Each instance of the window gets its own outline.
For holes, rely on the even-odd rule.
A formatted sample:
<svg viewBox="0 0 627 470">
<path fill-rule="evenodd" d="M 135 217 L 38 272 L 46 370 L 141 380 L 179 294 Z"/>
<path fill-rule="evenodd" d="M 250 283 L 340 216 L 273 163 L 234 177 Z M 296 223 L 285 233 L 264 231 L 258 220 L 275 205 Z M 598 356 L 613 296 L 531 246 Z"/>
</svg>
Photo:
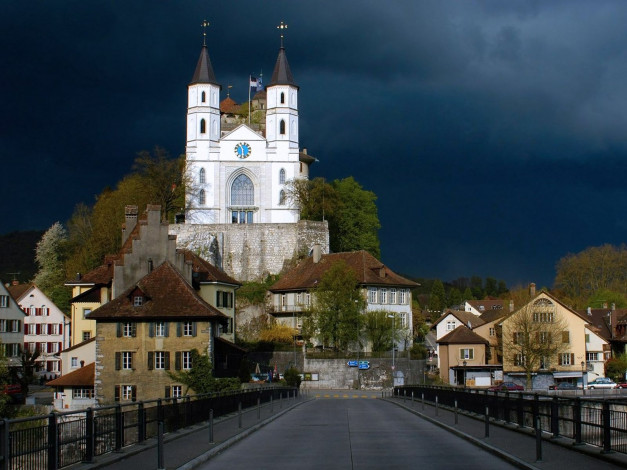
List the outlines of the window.
<svg viewBox="0 0 627 470">
<path fill-rule="evenodd" d="M 166 367 L 166 353 L 163 351 L 158 351 L 154 353 L 154 368 L 157 369 L 165 369 Z"/>
<path fill-rule="evenodd" d="M 543 356 L 540 358 L 540 362 L 539 367 L 541 370 L 545 370 L 549 369 L 550 365 L 549 358 L 545 356 Z"/>
<path fill-rule="evenodd" d="M 407 327 L 407 316 L 405 313 L 401 313 L 399 314 L 400 322 L 400 328 L 404 329 L 405 328 Z"/>
<path fill-rule="evenodd" d="M 544 344 L 550 343 L 551 339 L 551 337 L 550 332 L 540 332 L 538 337 L 539 343 Z"/>
<path fill-rule="evenodd" d="M 231 188 L 231 204 L 239 206 L 249 206 L 254 204 L 254 185 L 248 176 L 241 174 L 234 179 Z"/>
<path fill-rule="evenodd" d="M 49 344 L 49 348 L 48 352 L 51 353 L 58 353 L 60 348 L 58 342 L 50 342 L 52 343 L 47 343 Z"/>
<path fill-rule="evenodd" d="M 387 302 L 387 289 L 383 288 L 381 289 L 380 290 L 380 303 L 382 304 L 386 304 Z"/>
<path fill-rule="evenodd" d="M 19 320 L 10 320 L 11 324 L 11 332 L 20 332 L 21 330 L 21 321 Z"/>
<path fill-rule="evenodd" d="M 31 354 L 35 353 L 36 352 L 36 348 L 37 344 L 34 342 L 30 342 L 32 343 L 27 343 L 28 345 L 28 349 Z"/>
<path fill-rule="evenodd" d="M 133 303 L 134 307 L 138 307 L 143 305 L 143 298 L 141 295 L 137 295 L 133 297 Z"/>
<path fill-rule="evenodd" d="M 253 211 L 232 211 L 232 223 L 247 224 L 252 224 L 253 222 Z"/>
<path fill-rule="evenodd" d="M 199 174 L 199 183 L 201 184 L 205 184 L 206 182 L 206 173 L 204 168 L 201 168 Z"/>
<path fill-rule="evenodd" d="M 40 334 L 43 335 L 48 335 L 48 325 L 46 324 L 40 324 Z"/>
<path fill-rule="evenodd" d="M 186 370 L 187 370 L 191 369 L 192 365 L 192 359 L 191 352 L 189 351 L 186 351 L 182 352 L 182 368 Z"/>
<path fill-rule="evenodd" d="M 128 322 L 127 322 L 123 324 L 123 336 L 126 337 L 135 337 L 136 335 L 136 323 Z"/>
<path fill-rule="evenodd" d="M 523 336 L 524 335 L 520 332 L 514 332 L 513 335 L 513 344 L 522 344 L 524 339 Z"/>
<path fill-rule="evenodd" d="M 446 325 L 446 329 L 447 331 L 451 331 L 455 329 L 456 322 L 454 321 L 447 321 Z"/>
<path fill-rule="evenodd" d="M 83 308 L 83 318 L 86 319 L 91 312 L 93 310 L 85 308 L 84 310 Z"/>
<path fill-rule="evenodd" d="M 204 91 L 202 91 L 201 96 L 201 101 L 202 103 L 206 102 L 206 92 Z"/>
<path fill-rule="evenodd" d="M 0 319 L 0 332 L 6 332 L 7 330 L 7 320 L 5 319 Z"/>
<path fill-rule="evenodd" d="M 194 326 L 195 326 L 194 322 L 183 322 L 183 336 L 195 336 L 195 330 Z"/>
<path fill-rule="evenodd" d="M 389 303 L 392 304 L 396 304 L 396 288 L 391 288 L 389 292 Z"/>
<path fill-rule="evenodd" d="M 575 364 L 574 363 L 573 357 L 574 355 L 570 353 L 563 353 L 559 355 L 559 365 L 563 365 L 567 366 Z"/>
<path fill-rule="evenodd" d="M 7 295 L 0 295 L 0 307 L 5 308 L 7 308 L 9 305 L 9 296 Z"/>
<path fill-rule="evenodd" d="M 569 337 L 569 331 L 563 331 L 562 334 L 562 343 L 568 344 L 570 342 Z"/>
<path fill-rule="evenodd" d="M 29 315 L 32 316 L 36 316 L 36 308 L 34 306 L 30 306 L 29 309 Z"/>
<path fill-rule="evenodd" d="M 89 340 L 91 337 L 91 331 L 83 331 L 82 334 L 82 340 L 85 341 Z"/>
<path fill-rule="evenodd" d="M 461 349 L 460 350 L 460 359 L 465 360 L 470 360 L 474 359 L 474 348 L 463 348 Z"/>
<path fill-rule="evenodd" d="M 94 398 L 94 389 L 92 388 L 73 388 L 72 395 L 73 399 L 90 399 Z"/>
<path fill-rule="evenodd" d="M 285 184 L 286 174 L 284 169 L 282 168 L 279 173 L 279 183 L 281 184 Z"/>
<path fill-rule="evenodd" d="M 171 396 L 174 398 L 180 398 L 182 395 L 182 386 L 178 385 L 173 385 L 171 388 Z"/>
<path fill-rule="evenodd" d="M 586 343 L 590 343 L 590 336 L 589 334 L 585 334 L 585 341 Z"/>
<path fill-rule="evenodd" d="M 132 367 L 133 363 L 133 353 L 131 352 L 122 352 L 122 369 L 126 370 L 130 370 L 134 367 Z"/>
<path fill-rule="evenodd" d="M 407 300 L 406 299 L 406 292 L 408 292 L 404 289 L 400 289 L 399 292 L 399 304 L 406 304 Z"/>
<path fill-rule="evenodd" d="M 491 327 L 490 329 L 489 327 L 489 336 L 494 337 L 495 335 L 495 328 Z"/>
<path fill-rule="evenodd" d="M 280 103 L 283 104 L 285 103 L 285 94 L 282 92 L 281 91 L 280 98 Z"/>
<path fill-rule="evenodd" d="M 200 133 L 202 134 L 206 133 L 206 123 L 205 119 L 201 119 L 200 124 Z"/>
<path fill-rule="evenodd" d="M 50 324 L 49 329 L 49 334 L 54 335 L 59 335 L 59 329 L 60 325 L 58 324 Z"/>
<path fill-rule="evenodd" d="M 7 343 L 5 349 L 5 355 L 8 357 L 18 357 L 19 355 L 19 344 L 17 343 Z"/>
<path fill-rule="evenodd" d="M 286 198 L 284 189 L 279 192 L 279 205 L 283 206 L 284 204 L 285 206 L 285 200 Z"/>
<path fill-rule="evenodd" d="M 135 400 L 135 386 L 129 385 L 123 385 L 121 386 L 122 398 L 124 400 Z"/>
<path fill-rule="evenodd" d="M 30 324 L 28 325 L 27 334 L 31 335 L 35 335 L 36 333 L 36 325 L 34 324 Z"/>
<path fill-rule="evenodd" d="M 285 308 L 287 304 L 287 298 L 286 294 L 282 294 L 280 297 L 280 303 L 282 308 Z"/>
<path fill-rule="evenodd" d="M 201 189 L 199 192 L 199 198 L 198 196 L 199 205 L 205 205 L 206 201 L 206 195 L 204 189 Z"/>
<path fill-rule="evenodd" d="M 519 353 L 514 355 L 514 365 L 517 366 L 524 366 L 524 355 Z"/>
<path fill-rule="evenodd" d="M 308 308 L 310 306 L 311 302 L 311 295 L 310 293 L 306 293 L 305 296 L 305 304 Z"/>
<path fill-rule="evenodd" d="M 48 307 L 44 306 L 42 306 L 41 309 L 41 315 L 44 316 L 49 316 L 49 311 Z"/>
<path fill-rule="evenodd" d="M 298 305 L 302 305 L 302 292 L 300 292 L 296 294 L 296 304 Z"/>
<path fill-rule="evenodd" d="M 371 303 L 377 303 L 377 289 L 375 288 L 369 288 L 368 291 L 368 302 Z"/>
<path fill-rule="evenodd" d="M 586 355 L 586 361 L 589 362 L 594 361 L 598 361 L 599 359 L 598 360 L 599 353 L 595 352 L 587 352 Z"/>
<path fill-rule="evenodd" d="M 156 322 L 155 325 L 155 335 L 158 337 L 165 337 L 166 335 L 166 326 L 165 322 Z"/>
<path fill-rule="evenodd" d="M 78 367 L 78 357 L 72 357 L 71 360 L 71 367 L 74 368 Z"/>
<path fill-rule="evenodd" d="M 280 127 L 279 132 L 281 135 L 285 135 L 286 132 L 285 127 L 285 122 L 286 121 L 282 120 L 280 122 Z"/>
</svg>

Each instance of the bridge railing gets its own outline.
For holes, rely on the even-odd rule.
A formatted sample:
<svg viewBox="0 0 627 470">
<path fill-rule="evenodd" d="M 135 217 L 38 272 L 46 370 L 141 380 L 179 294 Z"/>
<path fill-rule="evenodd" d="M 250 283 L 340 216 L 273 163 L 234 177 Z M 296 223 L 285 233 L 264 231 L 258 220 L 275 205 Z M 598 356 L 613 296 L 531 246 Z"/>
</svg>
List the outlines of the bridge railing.
<svg viewBox="0 0 627 470">
<path fill-rule="evenodd" d="M 64 412 L 25 418 L 0 420 L 0 470 L 54 470 L 80 462 L 93 462 L 96 456 L 115 451 L 157 436 L 159 422 L 164 423 L 164 432 L 171 432 L 209 420 L 210 410 L 215 418 L 238 411 L 240 404 L 242 409 L 250 408 L 265 403 L 297 393 L 297 389 L 289 387 L 265 387 L 253 390 L 199 395 L 116 404 L 78 411 Z"/>
<path fill-rule="evenodd" d="M 490 418 L 524 427 L 533 428 L 538 416 L 541 430 L 552 434 L 555 437 L 561 436 L 573 439 L 575 444 L 589 444 L 600 447 L 603 452 L 615 452 L 627 453 L 627 401 L 620 400 L 573 397 L 561 397 L 536 393 L 491 391 L 485 390 L 436 386 L 402 386 L 394 388 L 394 397 L 412 397 L 416 400 L 435 402 L 437 397 L 438 405 L 453 408 L 457 404 L 457 409 L 484 416 L 487 408 Z"/>
</svg>

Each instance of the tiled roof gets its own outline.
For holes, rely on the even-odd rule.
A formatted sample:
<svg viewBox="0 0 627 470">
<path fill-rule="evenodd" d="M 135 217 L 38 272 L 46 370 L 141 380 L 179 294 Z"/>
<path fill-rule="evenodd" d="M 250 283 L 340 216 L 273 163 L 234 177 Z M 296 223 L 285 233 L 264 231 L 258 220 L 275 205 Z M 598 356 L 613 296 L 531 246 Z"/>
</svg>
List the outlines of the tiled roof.
<svg viewBox="0 0 627 470">
<path fill-rule="evenodd" d="M 79 279 L 75 279 L 66 281 L 66 285 L 89 285 L 93 284 L 98 285 L 108 285 L 113 278 L 113 258 L 117 257 L 108 256 L 105 261 L 105 264 L 97 267 L 85 274 Z"/>
<path fill-rule="evenodd" d="M 53 386 L 77 386 L 92 387 L 94 386 L 95 370 L 95 363 L 91 363 L 87 365 L 46 383 L 46 385 Z"/>
<path fill-rule="evenodd" d="M 501 310 L 505 308 L 508 301 L 500 299 L 487 299 L 483 300 L 468 300 L 467 302 L 476 310 L 480 312 L 486 312 L 495 309 L 499 309 Z"/>
<path fill-rule="evenodd" d="M 34 286 L 34 285 L 30 283 L 24 284 L 12 285 L 6 286 L 9 293 L 17 303 L 21 298 L 30 288 Z"/>
<path fill-rule="evenodd" d="M 231 277 L 223 271 L 210 263 L 198 255 L 189 250 L 179 250 L 184 254 L 186 262 L 191 262 L 194 279 L 202 283 L 204 282 L 213 283 L 221 283 L 241 286 L 240 282 Z"/>
<path fill-rule="evenodd" d="M 170 262 L 165 261 L 118 297 L 90 313 L 89 319 L 103 320 L 134 319 L 199 318 L 214 318 L 220 320 L 227 320 L 226 316 L 203 300 Z M 136 289 L 140 289 L 144 297 L 143 306 L 134 307 L 132 294 Z"/>
<path fill-rule="evenodd" d="M 336 262 L 343 261 L 353 271 L 360 286 L 383 286 L 412 288 L 419 285 L 395 273 L 367 252 L 363 251 L 337 253 L 322 255 L 319 262 L 315 264 L 312 256 L 303 260 L 295 267 L 282 276 L 269 290 L 272 292 L 302 290 L 314 288 L 329 268 Z"/>
<path fill-rule="evenodd" d="M 93 337 L 89 339 L 70 347 L 63 350 L 62 352 L 68 352 L 74 350 L 87 344 L 95 341 L 95 339 L 97 338 Z"/>
<path fill-rule="evenodd" d="M 434 328 L 445 319 L 448 315 L 452 315 L 456 318 L 467 327 L 472 328 L 482 325 L 486 322 L 473 313 L 459 310 L 447 310 L 430 328 Z"/>
<path fill-rule="evenodd" d="M 95 286 L 71 299 L 71 303 L 89 302 L 90 303 L 97 302 L 101 302 L 101 292 L 102 286 Z"/>
<path fill-rule="evenodd" d="M 220 111 L 224 113 L 235 113 L 239 110 L 237 102 L 235 102 L 232 98 L 228 97 L 226 98 L 220 102 Z"/>
<path fill-rule="evenodd" d="M 444 344 L 489 344 L 489 342 L 484 338 L 475 333 L 465 326 L 459 326 L 454 330 L 437 341 L 437 343 Z"/>
<path fill-rule="evenodd" d="M 509 314 L 509 310 L 499 309 L 493 310 L 487 310 L 478 317 L 485 323 L 483 324 L 488 323 L 496 320 L 505 316 Z"/>
</svg>

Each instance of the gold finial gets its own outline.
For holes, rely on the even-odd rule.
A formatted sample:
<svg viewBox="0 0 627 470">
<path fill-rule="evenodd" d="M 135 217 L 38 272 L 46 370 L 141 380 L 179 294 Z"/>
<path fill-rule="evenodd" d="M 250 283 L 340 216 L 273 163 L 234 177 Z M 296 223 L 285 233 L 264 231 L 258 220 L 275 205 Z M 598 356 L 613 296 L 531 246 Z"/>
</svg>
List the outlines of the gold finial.
<svg viewBox="0 0 627 470">
<path fill-rule="evenodd" d="M 207 20 L 203 20 L 203 22 L 201 25 L 203 29 L 203 46 L 206 46 L 206 32 L 207 28 L 210 24 Z"/>
<path fill-rule="evenodd" d="M 282 48 L 283 46 L 284 33 L 283 31 L 289 26 L 282 21 L 281 20 L 280 25 L 276 26 L 278 27 L 276 28 L 280 30 L 281 46 Z"/>
</svg>

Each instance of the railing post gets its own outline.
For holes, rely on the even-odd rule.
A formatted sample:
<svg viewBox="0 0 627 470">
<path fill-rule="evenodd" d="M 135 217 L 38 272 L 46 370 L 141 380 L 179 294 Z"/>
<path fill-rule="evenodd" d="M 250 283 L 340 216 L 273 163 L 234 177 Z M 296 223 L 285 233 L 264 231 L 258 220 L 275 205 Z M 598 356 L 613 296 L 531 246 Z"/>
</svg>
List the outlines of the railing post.
<svg viewBox="0 0 627 470">
<path fill-rule="evenodd" d="M 9 422 L 6 420 L 0 420 L 0 454 L 1 458 L 0 463 L 0 470 L 8 470 L 10 467 L 10 448 L 9 444 L 10 426 Z"/>
<path fill-rule="evenodd" d="M 458 403 L 456 398 L 454 401 L 454 409 L 455 425 L 459 424 L 458 423 Z"/>
<path fill-rule="evenodd" d="M 522 394 L 518 394 L 516 406 L 517 421 L 518 427 L 523 427 L 524 425 L 524 400 Z"/>
<path fill-rule="evenodd" d="M 506 424 L 510 422 L 510 400 L 509 391 L 507 390 L 505 391 L 504 412 L 504 420 Z"/>
<path fill-rule="evenodd" d="M 213 424 L 214 426 L 213 420 L 214 422 L 213 413 L 214 415 L 213 409 L 210 409 L 209 416 L 209 440 L 210 444 L 214 444 L 214 433 Z"/>
<path fill-rule="evenodd" d="M 425 408 L 425 403 L 424 392 L 422 392 L 421 396 L 422 406 L 422 410 L 426 409 Z"/>
<path fill-rule="evenodd" d="M 260 413 L 261 409 L 260 404 L 260 398 L 258 395 L 257 400 L 257 419 L 260 420 Z"/>
<path fill-rule="evenodd" d="M 84 463 L 92 463 L 94 460 L 95 446 L 95 442 L 94 411 L 91 407 L 86 410 L 86 429 L 85 456 Z"/>
<path fill-rule="evenodd" d="M 581 412 L 582 408 L 581 399 L 578 397 L 576 397 L 573 411 L 574 427 L 574 436 L 575 440 L 574 445 L 583 445 L 582 438 L 582 414 Z"/>
<path fill-rule="evenodd" d="M 489 407 L 487 404 L 485 407 L 485 418 L 484 416 L 485 424 L 485 436 L 486 438 L 489 437 Z"/>
<path fill-rule="evenodd" d="M 185 427 L 187 427 L 191 426 L 192 422 L 191 405 L 191 399 L 189 395 L 186 395 L 185 400 Z"/>
<path fill-rule="evenodd" d="M 273 413 L 273 393 L 271 393 L 270 398 L 270 412 Z"/>
<path fill-rule="evenodd" d="M 542 433 L 540 419 L 540 415 L 535 413 L 536 409 L 534 405 L 534 426 L 536 435 L 536 462 L 542 462 Z"/>
<path fill-rule="evenodd" d="M 558 397 L 554 395 L 551 405 L 551 428 L 552 438 L 559 438 L 559 404 Z"/>
<path fill-rule="evenodd" d="M 163 439 L 164 431 L 164 425 L 163 421 L 159 421 L 158 424 L 158 447 L 157 445 L 158 451 L 158 461 L 157 470 L 165 470 L 164 459 L 164 443 Z"/>
<path fill-rule="evenodd" d="M 439 398 L 436 394 L 435 401 L 435 416 L 438 416 L 438 400 Z"/>
<path fill-rule="evenodd" d="M 611 423 L 610 406 L 610 402 L 604 401 L 602 406 L 603 436 L 603 454 L 612 453 L 611 438 Z"/>
<path fill-rule="evenodd" d="M 143 401 L 138 403 L 137 415 L 138 427 L 138 443 L 144 442 L 146 435 L 146 418 Z"/>
<path fill-rule="evenodd" d="M 238 428 L 242 428 L 242 405 L 241 398 L 238 402 Z"/>
<path fill-rule="evenodd" d="M 56 417 L 56 413 L 51 413 L 48 417 L 48 467 L 47 465 L 48 470 L 58 470 L 58 430 Z"/>
</svg>

